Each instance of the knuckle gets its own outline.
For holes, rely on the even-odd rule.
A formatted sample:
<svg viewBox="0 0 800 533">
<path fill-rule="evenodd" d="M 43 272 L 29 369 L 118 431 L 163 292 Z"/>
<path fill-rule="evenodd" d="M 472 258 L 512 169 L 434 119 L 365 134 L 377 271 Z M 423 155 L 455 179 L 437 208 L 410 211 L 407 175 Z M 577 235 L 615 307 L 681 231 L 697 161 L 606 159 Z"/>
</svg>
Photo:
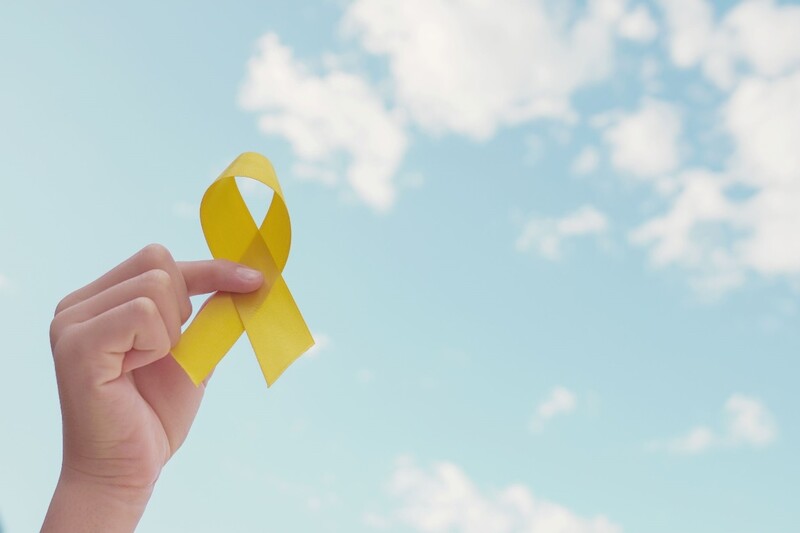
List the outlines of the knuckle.
<svg viewBox="0 0 800 533">
<path fill-rule="evenodd" d="M 53 357 L 56 363 L 66 358 L 69 358 L 73 353 L 82 351 L 81 340 L 83 337 L 79 331 L 79 324 L 70 324 L 62 328 L 58 337 L 53 344 Z"/>
<path fill-rule="evenodd" d="M 170 263 L 174 261 L 170 252 L 165 246 L 157 243 L 146 245 L 139 253 L 140 259 L 147 265 L 156 268 Z"/>
<path fill-rule="evenodd" d="M 134 314 L 144 319 L 149 319 L 158 316 L 159 314 L 158 308 L 156 304 L 151 298 L 144 296 L 140 296 L 130 301 L 129 305 Z"/>
<path fill-rule="evenodd" d="M 142 281 L 145 285 L 147 287 L 159 293 L 160 293 L 169 289 L 171 284 L 171 276 L 164 270 L 156 268 L 157 269 L 152 269 L 146 272 L 142 275 Z"/>
<path fill-rule="evenodd" d="M 66 296 L 60 300 L 56 307 L 54 312 L 54 316 L 56 316 L 71 306 L 71 299 L 72 293 Z"/>
</svg>

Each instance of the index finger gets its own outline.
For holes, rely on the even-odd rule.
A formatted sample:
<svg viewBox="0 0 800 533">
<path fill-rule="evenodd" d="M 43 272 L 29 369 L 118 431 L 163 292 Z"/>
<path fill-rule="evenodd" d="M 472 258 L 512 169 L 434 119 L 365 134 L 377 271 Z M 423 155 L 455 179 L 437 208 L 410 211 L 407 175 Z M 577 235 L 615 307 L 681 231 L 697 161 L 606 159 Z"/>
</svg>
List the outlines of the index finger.
<svg viewBox="0 0 800 533">
<path fill-rule="evenodd" d="M 247 293 L 257 290 L 262 284 L 264 280 L 262 273 L 258 271 L 228 260 L 215 259 L 210 260 L 179 262 L 177 264 L 185 282 L 187 290 L 190 296 L 219 291 L 239 293 Z"/>
</svg>

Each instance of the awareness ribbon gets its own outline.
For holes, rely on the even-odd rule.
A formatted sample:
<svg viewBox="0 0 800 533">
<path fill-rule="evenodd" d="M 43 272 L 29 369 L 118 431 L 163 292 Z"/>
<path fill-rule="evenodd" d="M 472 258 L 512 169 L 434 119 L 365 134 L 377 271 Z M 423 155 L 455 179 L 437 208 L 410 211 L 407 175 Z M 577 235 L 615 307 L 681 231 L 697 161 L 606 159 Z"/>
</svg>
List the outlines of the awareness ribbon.
<svg viewBox="0 0 800 533">
<path fill-rule="evenodd" d="M 268 385 L 272 385 L 287 367 L 314 344 L 313 338 L 282 276 L 290 248 L 291 230 L 289 215 L 277 177 L 269 160 L 260 154 L 249 152 L 239 155 L 206 191 L 201 203 L 200 216 L 204 235 L 213 257 L 237 262 L 261 271 L 265 280 L 259 290 L 245 294 L 221 292 L 214 294 L 196 316 L 172 351 L 172 355 L 196 385 L 205 379 L 242 334 L 246 332 Z M 236 176 L 252 178 L 269 187 L 274 193 L 270 207 L 261 225 L 257 227 L 242 197 L 235 180 Z"/>
</svg>

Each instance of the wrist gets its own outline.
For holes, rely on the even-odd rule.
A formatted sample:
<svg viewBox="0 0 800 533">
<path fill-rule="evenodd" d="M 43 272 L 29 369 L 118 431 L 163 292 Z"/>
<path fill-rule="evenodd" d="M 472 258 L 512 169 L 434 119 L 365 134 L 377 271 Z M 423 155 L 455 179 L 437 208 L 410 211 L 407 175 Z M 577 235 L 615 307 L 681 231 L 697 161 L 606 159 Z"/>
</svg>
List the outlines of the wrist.
<svg viewBox="0 0 800 533">
<path fill-rule="evenodd" d="M 92 477 L 65 466 L 62 471 L 42 528 L 42 533 L 54 533 L 71 531 L 121 533 L 133 532 L 141 517 L 152 493 L 153 486 L 143 487 L 127 486 Z"/>
</svg>

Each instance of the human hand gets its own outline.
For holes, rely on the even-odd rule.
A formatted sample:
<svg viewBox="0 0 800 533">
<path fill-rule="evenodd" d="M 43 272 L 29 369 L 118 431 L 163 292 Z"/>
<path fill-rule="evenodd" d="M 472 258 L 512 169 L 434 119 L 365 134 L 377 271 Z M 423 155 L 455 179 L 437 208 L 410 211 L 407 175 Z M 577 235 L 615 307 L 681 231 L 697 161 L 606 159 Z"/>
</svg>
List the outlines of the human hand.
<svg viewBox="0 0 800 533">
<path fill-rule="evenodd" d="M 49 332 L 55 365 L 63 420 L 63 458 L 61 474 L 42 531 L 134 531 L 162 468 L 185 440 L 203 397 L 205 382 L 196 388 L 169 353 L 180 337 L 182 324 L 192 315 L 189 296 L 217 291 L 245 293 L 257 290 L 264 281 L 260 272 L 223 260 L 176 262 L 162 245 L 150 245 L 97 280 L 65 297 L 58 306 Z"/>
</svg>

